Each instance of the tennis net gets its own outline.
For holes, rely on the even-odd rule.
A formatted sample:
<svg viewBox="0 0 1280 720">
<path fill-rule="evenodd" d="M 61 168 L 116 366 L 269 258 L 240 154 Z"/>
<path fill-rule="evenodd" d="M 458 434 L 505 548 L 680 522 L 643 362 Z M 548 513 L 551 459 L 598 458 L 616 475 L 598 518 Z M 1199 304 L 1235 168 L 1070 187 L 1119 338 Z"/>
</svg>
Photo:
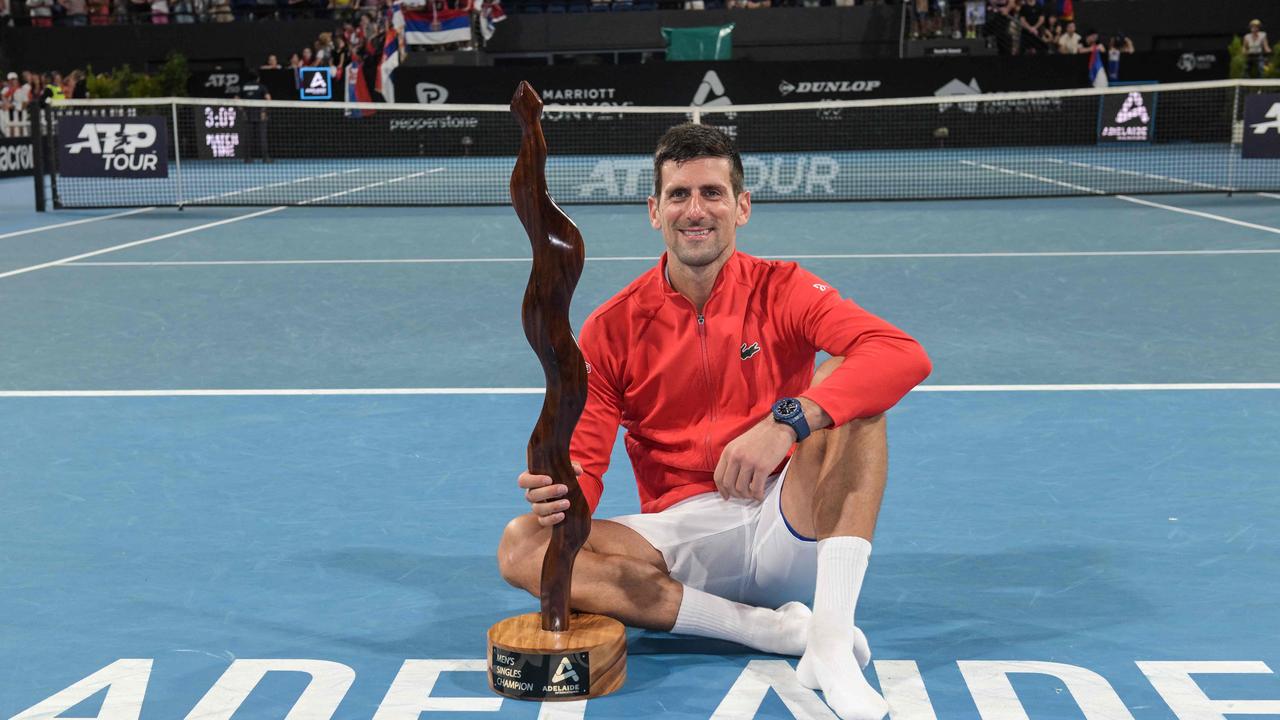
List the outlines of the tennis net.
<svg viewBox="0 0 1280 720">
<path fill-rule="evenodd" d="M 1124 86 L 1100 89 L 980 94 L 956 80 L 938 97 L 763 105 L 682 107 L 546 106 L 543 125 L 550 154 L 546 172 L 552 195 L 562 204 L 640 202 L 652 192 L 651 153 L 658 137 L 671 125 L 691 121 L 719 126 L 735 138 L 743 154 L 748 188 L 756 200 L 894 200 L 1204 192 L 1280 191 L 1280 158 L 1246 157 L 1280 152 L 1280 80 Z M 62 101 L 45 112 L 46 166 L 52 175 L 55 206 L 71 208 L 170 205 L 434 205 L 506 204 L 509 176 L 519 144 L 519 128 L 506 106 L 227 101 L 168 98 L 155 100 Z"/>
</svg>

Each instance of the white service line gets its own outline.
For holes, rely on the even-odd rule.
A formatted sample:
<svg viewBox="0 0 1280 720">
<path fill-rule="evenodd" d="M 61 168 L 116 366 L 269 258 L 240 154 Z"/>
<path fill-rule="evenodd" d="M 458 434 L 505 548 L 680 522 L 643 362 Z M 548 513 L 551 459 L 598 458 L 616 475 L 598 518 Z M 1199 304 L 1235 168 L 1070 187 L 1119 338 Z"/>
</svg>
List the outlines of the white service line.
<svg viewBox="0 0 1280 720">
<path fill-rule="evenodd" d="M 73 262 L 78 260 L 191 233 L 206 229 L 257 217 L 283 210 L 286 206 L 278 206 L 268 209 L 204 224 L 131 242 L 121 244 L 49 262 L 8 271 L 0 274 L 0 279 Z"/>
<path fill-rule="evenodd" d="M 1252 255 L 1280 255 L 1280 247 L 1255 249 L 1104 251 L 987 252 L 983 253 L 923 253 L 760 255 L 763 259 L 807 260 L 824 259 L 964 259 L 999 258 L 1177 256 Z M 316 265 L 438 264 L 493 263 L 530 263 L 530 258 L 436 258 L 269 260 L 175 261 L 112 261 L 68 263 L 63 267 L 235 266 Z M 657 258 L 646 256 L 586 257 L 589 262 L 656 262 Z"/>
<path fill-rule="evenodd" d="M 343 171 L 336 171 L 320 175 L 306 176 L 297 179 L 281 181 L 264 185 L 196 198 L 186 202 L 191 205 L 240 194 L 270 188 L 333 177 L 342 174 L 349 174 L 363 171 L 363 168 L 356 168 Z"/>
<path fill-rule="evenodd" d="M 1229 191 L 1230 188 L 1201 182 L 1155 174 L 1117 168 L 1101 165 L 1071 161 L 1067 161 L 1069 165 L 1079 168 L 1097 170 L 1110 173 L 1118 173 L 1138 177 L 1143 177 L 1177 184 L 1194 186 L 1219 191 Z M 1061 160 L 1053 160 L 1054 163 L 1062 164 Z"/>
<path fill-rule="evenodd" d="M 49 230 L 126 216 L 147 212 L 156 209 L 152 207 L 147 207 L 122 212 L 48 225 L 0 234 L 0 239 L 2 239 L 41 232 Z"/>
<path fill-rule="evenodd" d="M 1264 197 L 1280 200 L 1280 194 L 1276 194 L 1263 192 L 1259 192 L 1258 195 Z"/>
<path fill-rule="evenodd" d="M 1128 202 L 1217 221 L 1248 228 L 1280 235 L 1280 228 L 1250 223 L 1219 215 L 1192 210 L 1124 195 L 1112 195 L 1116 199 Z M 1062 182 L 1054 179 L 1028 173 L 1018 172 L 983 163 L 976 163 L 969 161 L 959 161 L 963 163 L 1006 174 L 1015 175 L 1043 182 L 1067 187 L 1098 195 L 1106 195 L 1103 191 Z"/>
<path fill-rule="evenodd" d="M 1103 191 L 1045 177 L 1033 174 L 1000 167 L 984 163 L 962 160 L 962 164 L 973 166 L 1013 176 L 1022 177 L 1052 184 L 1087 193 L 1101 195 L 1105 194 Z"/>
<path fill-rule="evenodd" d="M 382 181 L 368 184 L 354 188 L 324 196 L 303 201 L 298 204 L 304 205 L 334 198 L 392 183 L 400 182 L 406 180 L 426 175 L 444 171 L 445 168 L 441 167 L 397 177 L 392 179 Z"/>
<path fill-rule="evenodd" d="M 183 397 L 284 396 L 396 396 L 419 395 L 541 395 L 546 391 L 540 387 L 437 387 L 433 388 L 328 388 L 302 389 L 165 389 L 143 390 L 12 390 L 0 391 L 0 398 Z M 987 393 L 992 392 L 1084 392 L 1167 391 L 1237 391 L 1280 390 L 1279 383 L 1176 383 L 1120 384 L 962 385 L 921 385 L 911 392 Z"/>
</svg>

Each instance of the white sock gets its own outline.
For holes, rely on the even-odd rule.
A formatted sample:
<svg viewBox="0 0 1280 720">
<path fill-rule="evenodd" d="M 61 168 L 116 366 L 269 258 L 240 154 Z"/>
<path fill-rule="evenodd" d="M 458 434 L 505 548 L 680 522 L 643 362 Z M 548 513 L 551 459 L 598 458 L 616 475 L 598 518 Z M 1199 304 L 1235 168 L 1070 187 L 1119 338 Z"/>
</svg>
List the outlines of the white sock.
<svg viewBox="0 0 1280 720">
<path fill-rule="evenodd" d="M 818 545 L 818 559 L 814 612 L 810 627 L 810 639 L 796 672 L 800 682 L 810 688 L 822 690 L 827 703 L 842 720 L 881 720 L 888 711 L 888 706 L 880 695 L 868 684 L 859 667 L 861 658 L 855 655 L 855 642 L 861 634 L 854 625 L 854 613 L 871 551 L 870 542 L 858 537 L 840 536 L 819 540 Z"/>
<path fill-rule="evenodd" d="M 798 656 L 805 651 L 811 612 L 803 603 L 790 602 L 775 610 L 742 604 L 686 586 L 672 633 L 693 635 L 731 641 L 768 653 Z"/>
</svg>

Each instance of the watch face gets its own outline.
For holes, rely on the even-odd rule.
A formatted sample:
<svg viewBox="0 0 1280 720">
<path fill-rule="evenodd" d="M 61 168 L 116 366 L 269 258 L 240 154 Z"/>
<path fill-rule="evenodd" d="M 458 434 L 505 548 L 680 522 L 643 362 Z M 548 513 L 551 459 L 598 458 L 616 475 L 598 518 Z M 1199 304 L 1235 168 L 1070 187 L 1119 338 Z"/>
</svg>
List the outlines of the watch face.
<svg viewBox="0 0 1280 720">
<path fill-rule="evenodd" d="M 780 415 L 787 416 L 795 415 L 800 409 L 800 405 L 797 400 L 788 398 L 783 400 L 778 403 L 777 410 Z"/>
</svg>

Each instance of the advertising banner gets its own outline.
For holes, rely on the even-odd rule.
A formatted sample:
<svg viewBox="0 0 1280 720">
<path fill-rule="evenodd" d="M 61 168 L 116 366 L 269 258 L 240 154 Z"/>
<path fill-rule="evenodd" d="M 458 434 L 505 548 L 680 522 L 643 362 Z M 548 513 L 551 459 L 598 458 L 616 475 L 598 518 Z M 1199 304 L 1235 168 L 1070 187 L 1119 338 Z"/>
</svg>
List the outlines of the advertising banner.
<svg viewBox="0 0 1280 720">
<path fill-rule="evenodd" d="M 1156 94 L 1148 92 L 1131 92 L 1126 94 L 1113 94 L 1103 96 L 1100 101 L 1099 132 L 1098 141 L 1102 143 L 1117 142 L 1148 142 L 1153 139 L 1156 105 Z"/>
<path fill-rule="evenodd" d="M 1261 94 L 1247 96 L 1245 100 L 1242 151 L 1244 158 L 1280 158 L 1280 94 Z"/>
<path fill-rule="evenodd" d="M 33 148 L 29 138 L 0 138 L 0 178 L 14 177 L 31 175 L 34 167 Z"/>
<path fill-rule="evenodd" d="M 57 131 L 59 174 L 66 177 L 159 178 L 168 177 L 168 137 L 165 119 L 159 116 L 119 118 L 107 116 L 68 116 L 59 119 Z"/>
</svg>

